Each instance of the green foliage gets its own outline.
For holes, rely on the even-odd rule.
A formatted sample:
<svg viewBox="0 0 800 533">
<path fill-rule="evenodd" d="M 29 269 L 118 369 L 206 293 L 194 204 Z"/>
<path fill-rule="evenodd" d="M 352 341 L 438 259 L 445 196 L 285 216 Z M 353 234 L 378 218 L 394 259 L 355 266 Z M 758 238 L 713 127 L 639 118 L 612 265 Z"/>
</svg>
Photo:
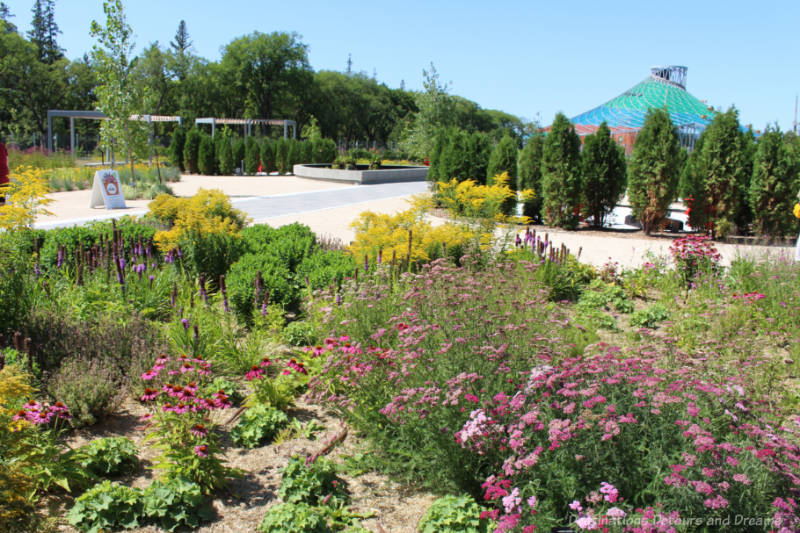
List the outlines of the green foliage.
<svg viewBox="0 0 800 533">
<path fill-rule="evenodd" d="M 233 406 L 236 407 L 240 405 L 244 398 L 238 387 L 237 383 L 221 376 L 216 376 L 214 380 L 207 384 L 204 389 L 204 395 L 207 397 L 211 397 L 220 390 L 224 392 Z"/>
<path fill-rule="evenodd" d="M 286 139 L 279 139 L 276 144 L 275 152 L 276 168 L 279 174 L 283 175 L 291 173 L 290 157 L 290 142 Z"/>
<path fill-rule="evenodd" d="M 269 291 L 269 301 L 289 307 L 296 306 L 299 298 L 297 285 L 294 276 L 289 268 L 278 260 L 277 256 L 267 253 L 250 253 L 242 256 L 237 262 L 232 265 L 226 278 L 230 302 L 239 319 L 251 323 L 253 310 L 257 306 L 254 301 L 255 291 L 254 285 L 258 272 L 262 273 L 264 288 Z"/>
<path fill-rule="evenodd" d="M 258 531 L 262 533 L 331 533 L 335 531 L 329 527 L 325 517 L 318 508 L 304 503 L 279 503 L 270 507 L 258 527 Z"/>
<path fill-rule="evenodd" d="M 206 175 L 213 175 L 217 174 L 217 166 L 216 151 L 214 141 L 209 135 L 203 134 L 199 147 L 198 158 L 198 167 L 201 174 Z"/>
<path fill-rule="evenodd" d="M 628 166 L 628 196 L 634 216 L 640 220 L 644 232 L 648 235 L 659 228 L 664 219 L 670 203 L 674 201 L 677 193 L 679 175 L 685 154 L 680 148 L 677 134 L 668 113 L 662 109 L 653 109 L 648 112 L 645 122 L 636 139 L 631 159 Z"/>
<path fill-rule="evenodd" d="M 241 137 L 237 137 L 233 143 L 232 152 L 234 167 L 240 169 L 242 172 L 244 168 L 244 163 L 246 151 L 245 142 Z"/>
<path fill-rule="evenodd" d="M 488 166 L 486 183 L 489 185 L 494 185 L 494 177 L 506 172 L 509 178 L 508 185 L 515 194 L 507 199 L 503 204 L 502 210 L 504 214 L 509 215 L 516 213 L 515 209 L 517 204 L 516 191 L 518 190 L 517 181 L 517 167 L 518 151 L 516 142 L 511 136 L 505 135 L 495 147 L 490 156 Z"/>
<path fill-rule="evenodd" d="M 184 235 L 179 242 L 184 258 L 184 264 L 195 278 L 202 273 L 215 284 L 220 276 L 227 273 L 231 265 L 237 261 L 244 251 L 241 239 L 237 234 L 211 232 L 213 233 L 191 232 Z"/>
<path fill-rule="evenodd" d="M 67 512 L 66 517 L 70 524 L 83 532 L 94 533 L 109 529 L 138 527 L 143 508 L 140 491 L 108 480 L 104 480 L 88 490 L 76 499 L 72 508 Z"/>
<path fill-rule="evenodd" d="M 132 28 L 127 24 L 121 0 L 106 0 L 103 4 L 103 10 L 106 17 L 106 23 L 104 27 L 95 21 L 91 21 L 90 34 L 98 40 L 98 44 L 93 47 L 92 56 L 95 66 L 99 83 L 94 89 L 97 100 L 97 108 L 105 114 L 107 118 L 100 123 L 101 144 L 109 150 L 116 150 L 126 156 L 130 165 L 132 181 L 135 161 L 138 157 L 144 157 L 148 144 L 148 126 L 144 121 L 131 120 L 130 116 L 144 113 L 143 104 L 148 96 L 147 91 L 136 85 L 130 75 L 133 67 L 134 49 Z"/>
<path fill-rule="evenodd" d="M 545 136 L 540 134 L 536 134 L 529 138 L 519 155 L 518 165 L 520 189 L 529 189 L 534 191 L 534 195 L 530 198 L 524 201 L 522 214 L 540 223 L 542 216 L 542 178 L 541 163 Z"/>
<path fill-rule="evenodd" d="M 436 499 L 428 509 L 416 528 L 419 533 L 438 533 L 443 531 L 469 533 L 488 533 L 490 529 L 490 520 L 480 518 L 482 509 L 469 495 L 455 496 L 449 495 Z"/>
<path fill-rule="evenodd" d="M 179 168 L 181 171 L 185 171 L 184 160 L 184 147 L 186 140 L 186 134 L 184 130 L 181 126 L 176 126 L 173 132 L 171 143 L 169 148 L 170 152 L 170 160 L 171 164 Z"/>
<path fill-rule="evenodd" d="M 32 275 L 32 267 L 29 256 L 16 253 L 17 246 L 13 243 L 11 238 L 1 238 L 0 243 L 0 288 L 0 299 L 3 303 L 0 307 L 0 332 L 10 333 L 21 328 L 27 317 L 30 309 L 33 304 L 33 295 L 31 291 Z"/>
<path fill-rule="evenodd" d="M 718 113 L 711 124 L 702 134 L 689 158 L 682 177 L 684 198 L 692 196 L 688 222 L 692 227 L 709 231 L 713 237 L 723 237 L 735 229 L 735 217 L 737 213 L 737 204 L 742 195 L 738 188 L 746 181 L 745 174 L 751 168 L 747 165 L 745 147 L 745 138 L 740 131 L 738 113 L 735 108 L 731 108 L 725 113 Z"/>
<path fill-rule="evenodd" d="M 488 169 L 490 156 L 492 152 L 492 146 L 490 138 L 487 134 L 479 131 L 475 131 L 470 134 L 465 155 L 468 162 L 468 175 L 470 179 L 474 179 L 478 184 L 487 184 Z"/>
<path fill-rule="evenodd" d="M 199 151 L 203 136 L 202 132 L 196 128 L 191 128 L 186 136 L 183 154 L 183 168 L 188 172 L 194 174 L 199 173 L 198 158 L 199 160 Z"/>
<path fill-rule="evenodd" d="M 273 407 L 262 404 L 255 404 L 244 411 L 236 425 L 230 431 L 231 438 L 236 445 L 248 448 L 254 448 L 270 442 L 275 438 L 279 431 L 288 425 L 288 418 L 285 413 Z"/>
<path fill-rule="evenodd" d="M 307 346 L 313 343 L 316 333 L 314 324 L 302 320 L 300 321 L 291 322 L 283 329 L 282 336 L 286 343 L 292 346 Z"/>
<path fill-rule="evenodd" d="M 448 180 L 455 179 L 459 181 L 464 181 L 468 179 L 475 179 L 470 174 L 469 162 L 467 158 L 468 150 L 469 136 L 467 132 L 459 129 L 452 128 L 447 130 L 443 129 L 441 135 L 445 135 L 445 141 L 438 159 L 435 171 L 435 175 L 440 176 L 440 180 Z M 438 144 L 438 140 L 434 147 L 435 149 Z"/>
<path fill-rule="evenodd" d="M 62 361 L 58 369 L 47 382 L 47 389 L 50 395 L 59 399 L 69 405 L 72 416 L 70 423 L 73 427 L 90 426 L 116 411 L 124 397 L 124 390 L 122 386 L 125 382 L 123 371 L 117 365 L 116 361 L 109 357 L 94 358 L 78 355 Z"/>
<path fill-rule="evenodd" d="M 262 139 L 261 144 L 260 156 L 263 169 L 266 173 L 274 172 L 276 169 L 275 153 L 276 143 L 277 142 L 267 137 Z"/>
<path fill-rule="evenodd" d="M 629 320 L 631 326 L 641 328 L 655 328 L 662 322 L 666 320 L 670 317 L 670 312 L 662 303 L 656 303 L 644 309 L 635 311 L 634 311 Z"/>
<path fill-rule="evenodd" d="M 347 503 L 348 495 L 343 481 L 337 476 L 335 463 L 326 457 L 318 457 L 315 462 L 308 464 L 300 457 L 294 456 L 287 463 L 282 472 L 281 484 L 278 494 L 282 501 L 289 503 L 306 503 L 312 505 L 318 505 L 328 496 L 327 504 L 335 507 L 337 503 Z"/>
<path fill-rule="evenodd" d="M 219 136 L 219 140 L 217 142 L 217 155 L 219 163 L 219 173 L 222 175 L 233 175 L 236 164 L 234 159 L 231 134 L 227 131 L 225 131 Z"/>
<path fill-rule="evenodd" d="M 773 237 L 789 234 L 796 229 L 796 222 L 792 214 L 792 205 L 797 202 L 798 180 L 798 172 L 800 172 L 800 160 L 794 158 L 780 131 L 769 129 L 759 137 L 753 165 L 753 173 L 749 193 L 749 202 L 755 218 L 756 234 Z"/>
<path fill-rule="evenodd" d="M 261 160 L 260 157 L 261 148 L 255 137 L 251 135 L 247 137 L 245 144 L 245 166 L 244 170 L 246 175 L 255 175 L 258 171 L 259 164 Z"/>
<path fill-rule="evenodd" d="M 594 227 L 603 227 L 606 216 L 613 211 L 625 189 L 626 179 L 626 166 L 624 149 L 615 142 L 605 122 L 603 122 L 595 133 L 586 137 L 581 155 L 583 183 L 583 209 L 585 214 L 592 216 Z"/>
<path fill-rule="evenodd" d="M 356 267 L 355 260 L 352 254 L 344 251 L 331 251 L 318 248 L 311 253 L 305 256 L 297 268 L 297 280 L 304 286 L 307 277 L 309 287 L 313 290 L 326 288 L 333 284 L 337 286 L 347 277 L 351 275 Z"/>
<path fill-rule="evenodd" d="M 312 161 L 316 164 L 328 164 L 333 162 L 336 158 L 338 154 L 338 149 L 334 140 L 327 138 L 322 138 L 312 142 Z"/>
<path fill-rule="evenodd" d="M 201 522 L 211 520 L 213 516 L 213 512 L 209 504 L 208 497 L 204 495 L 199 485 L 187 479 L 180 477 L 170 477 L 166 481 L 156 480 L 140 494 L 144 515 L 148 521 L 156 524 L 161 528 L 172 532 L 183 527 L 197 529 Z"/>
<path fill-rule="evenodd" d="M 544 220 L 546 224 L 575 230 L 578 223 L 578 206 L 581 194 L 580 147 L 580 140 L 573 127 L 565 115 L 557 113 L 549 134 L 545 139 L 542 151 L 542 162 L 541 166 L 542 178 L 541 194 L 542 196 Z"/>
<path fill-rule="evenodd" d="M 77 450 L 81 466 L 89 471 L 95 477 L 111 477 L 131 474 L 135 470 L 138 464 L 137 450 L 134 444 L 130 439 L 122 437 L 108 437 L 95 439 Z"/>
</svg>

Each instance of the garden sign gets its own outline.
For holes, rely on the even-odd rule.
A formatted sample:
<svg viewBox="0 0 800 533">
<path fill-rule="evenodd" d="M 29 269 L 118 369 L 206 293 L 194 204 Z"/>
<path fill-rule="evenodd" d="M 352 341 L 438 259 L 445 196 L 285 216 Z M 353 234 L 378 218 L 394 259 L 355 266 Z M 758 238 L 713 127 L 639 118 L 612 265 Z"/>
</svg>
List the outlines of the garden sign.
<svg viewBox="0 0 800 533">
<path fill-rule="evenodd" d="M 105 205 L 106 209 L 122 209 L 126 208 L 125 200 L 123 195 L 118 173 L 113 170 L 100 170 L 95 173 L 94 178 L 90 203 L 91 208 Z"/>
</svg>

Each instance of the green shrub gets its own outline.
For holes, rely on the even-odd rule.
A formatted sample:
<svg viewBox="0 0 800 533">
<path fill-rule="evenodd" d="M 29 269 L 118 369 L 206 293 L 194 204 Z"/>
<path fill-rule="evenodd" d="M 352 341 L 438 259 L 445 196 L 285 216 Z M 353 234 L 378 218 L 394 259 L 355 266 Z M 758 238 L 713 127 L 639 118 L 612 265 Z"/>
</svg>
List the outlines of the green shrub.
<svg viewBox="0 0 800 533">
<path fill-rule="evenodd" d="M 203 135 L 199 146 L 198 159 L 198 167 L 201 174 L 208 175 L 213 175 L 217 174 L 217 166 L 216 151 L 214 141 L 209 135 Z"/>
<path fill-rule="evenodd" d="M 202 139 L 202 133 L 196 128 L 192 128 L 186 136 L 183 155 L 183 159 L 184 163 L 183 168 L 190 173 L 197 174 L 199 171 L 198 161 L 200 144 Z"/>
<path fill-rule="evenodd" d="M 275 239 L 277 232 L 275 228 L 265 224 L 256 224 L 242 229 L 241 235 L 245 248 L 245 253 L 260 253 L 264 251 L 271 242 Z"/>
<path fill-rule="evenodd" d="M 275 150 L 275 156 L 277 170 L 282 176 L 291 172 L 290 149 L 290 142 L 286 139 L 278 139 Z"/>
<path fill-rule="evenodd" d="M 217 155 L 219 163 L 219 173 L 222 175 L 233 175 L 236 164 L 234 157 L 231 137 L 229 133 L 223 133 L 217 142 Z"/>
<path fill-rule="evenodd" d="M 229 233 L 208 233 L 190 232 L 182 237 L 179 242 L 183 255 L 184 264 L 192 275 L 196 277 L 203 273 L 215 285 L 221 274 L 226 274 L 231 265 L 237 261 L 243 252 L 243 244 L 241 239 L 238 235 Z"/>
<path fill-rule="evenodd" d="M 288 462 L 283 470 L 281 484 L 278 493 L 279 497 L 286 503 L 305 503 L 313 505 L 319 504 L 327 498 L 327 504 L 335 507 L 337 503 L 347 503 L 348 497 L 344 483 L 336 474 L 336 465 L 330 459 L 323 457 L 318 458 L 314 463 L 307 465 L 302 457 L 294 456 Z"/>
<path fill-rule="evenodd" d="M 488 533 L 490 529 L 490 521 L 486 519 L 481 520 L 480 515 L 482 509 L 469 495 L 456 496 L 448 495 L 435 500 L 428 509 L 420 521 L 417 530 L 421 533 L 457 532 L 468 533 Z"/>
<path fill-rule="evenodd" d="M 260 160 L 260 147 L 257 140 L 252 136 L 248 136 L 245 145 L 245 174 L 250 175 L 255 175 L 258 171 Z"/>
<path fill-rule="evenodd" d="M 258 272 L 262 273 L 264 289 L 269 290 L 269 301 L 287 307 L 296 306 L 299 300 L 299 287 L 292 272 L 276 256 L 266 253 L 259 254 L 245 254 L 235 263 L 231 267 L 227 276 L 226 281 L 230 303 L 239 318 L 249 324 L 252 320 L 252 313 L 255 306 L 255 282 Z"/>
<path fill-rule="evenodd" d="M 169 151 L 170 160 L 171 164 L 177 167 L 182 171 L 185 171 L 184 162 L 184 148 L 186 140 L 186 134 L 182 127 L 179 126 L 174 129 L 170 146 Z"/>
<path fill-rule="evenodd" d="M 316 508 L 304 503 L 280 503 L 270 507 L 258 527 L 258 531 L 262 533 L 331 533 L 335 531 L 328 526 L 325 516 Z"/>
<path fill-rule="evenodd" d="M 81 531 L 94 533 L 104 530 L 122 528 L 131 528 L 138 527 L 142 512 L 141 491 L 105 480 L 88 490 L 75 500 L 75 504 L 66 514 L 67 521 Z"/>
<path fill-rule="evenodd" d="M 0 244 L 0 283 L 0 332 L 10 333 L 21 328 L 27 317 L 33 303 L 33 295 L 32 290 L 34 281 L 32 278 L 33 266 L 29 256 L 22 256 L 14 253 L 14 248 L 9 240 L 3 239 Z"/>
<path fill-rule="evenodd" d="M 307 164 L 313 162 L 313 143 L 310 141 L 305 141 L 301 143 L 301 150 L 299 162 L 301 164 Z"/>
<path fill-rule="evenodd" d="M 662 322 L 670 317 L 670 314 L 667 308 L 661 303 L 656 303 L 646 309 L 635 311 L 629 319 L 631 326 L 641 328 L 655 328 Z"/>
<path fill-rule="evenodd" d="M 130 474 L 135 470 L 138 464 L 137 450 L 134 444 L 130 439 L 122 437 L 108 437 L 96 439 L 78 449 L 78 456 L 81 457 L 80 464 L 93 475 L 97 477 L 111 477 Z"/>
<path fill-rule="evenodd" d="M 283 331 L 283 338 L 290 346 L 307 346 L 313 344 L 316 334 L 315 326 L 312 323 L 304 321 L 296 321 L 287 324 Z"/>
<path fill-rule="evenodd" d="M 312 142 L 312 162 L 318 164 L 325 164 L 332 163 L 338 155 L 338 149 L 336 143 L 331 139 L 325 138 L 321 138 Z"/>
<path fill-rule="evenodd" d="M 244 170 L 244 163 L 246 150 L 245 149 L 245 144 L 243 138 L 237 137 L 233 145 L 232 151 L 233 153 L 232 155 L 234 163 L 234 167 L 242 170 L 242 173 Z"/>
<path fill-rule="evenodd" d="M 213 516 L 207 497 L 203 493 L 200 485 L 181 477 L 173 477 L 165 481 L 157 480 L 142 492 L 141 498 L 143 506 L 143 511 L 148 520 L 169 531 L 173 531 L 180 527 L 186 527 L 194 530 L 198 528 L 201 522 L 210 520 Z"/>
<path fill-rule="evenodd" d="M 309 287 L 313 290 L 327 288 L 332 284 L 339 285 L 346 278 L 352 275 L 356 267 L 355 260 L 351 253 L 344 251 L 325 250 L 318 248 L 304 258 L 297 268 L 297 277 L 303 286 L 307 277 Z"/>
<path fill-rule="evenodd" d="M 275 156 L 276 142 L 268 138 L 262 140 L 261 153 L 261 158 L 262 164 L 266 172 L 273 172 L 277 170 Z"/>
<path fill-rule="evenodd" d="M 309 227 L 298 223 L 293 223 L 277 228 L 274 239 L 265 247 L 264 252 L 276 256 L 289 270 L 294 272 L 305 258 L 310 255 L 315 244 L 315 234 L 311 231 Z"/>
<path fill-rule="evenodd" d="M 238 422 L 231 430 L 230 435 L 235 444 L 248 448 L 254 448 L 272 441 L 279 431 L 288 425 L 288 417 L 284 412 L 263 404 L 257 404 L 243 412 Z"/>
<path fill-rule="evenodd" d="M 47 381 L 47 390 L 52 397 L 57 398 L 69 406 L 72 417 L 70 423 L 73 427 L 90 426 L 106 416 L 114 413 L 123 400 L 123 384 L 125 380 L 121 371 L 111 358 L 99 358 L 91 359 L 85 356 L 79 355 L 63 361 L 57 372 Z"/>
</svg>

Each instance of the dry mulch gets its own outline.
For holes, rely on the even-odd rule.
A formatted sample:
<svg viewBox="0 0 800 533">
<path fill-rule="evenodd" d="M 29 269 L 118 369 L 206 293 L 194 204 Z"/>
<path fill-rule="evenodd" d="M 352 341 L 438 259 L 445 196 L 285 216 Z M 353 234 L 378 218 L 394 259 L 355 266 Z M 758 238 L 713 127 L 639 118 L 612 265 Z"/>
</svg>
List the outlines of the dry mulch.
<svg viewBox="0 0 800 533">
<path fill-rule="evenodd" d="M 281 477 L 281 470 L 293 455 L 307 456 L 320 452 L 330 440 L 343 432 L 343 421 L 318 406 L 299 402 L 289 414 L 305 424 L 313 420 L 326 429 L 316 433 L 314 440 L 302 437 L 253 449 L 237 448 L 228 441 L 226 457 L 228 465 L 243 470 L 244 476 L 231 480 L 227 491 L 217 495 L 212 504 L 216 518 L 195 531 L 203 533 L 238 533 L 255 531 L 269 507 L 279 501 L 277 495 Z M 437 496 L 432 494 L 403 486 L 378 473 L 368 472 L 361 475 L 340 474 L 347 484 L 351 497 L 350 508 L 356 512 L 373 516 L 362 521 L 362 526 L 377 533 L 413 533 L 419 520 Z M 78 431 L 69 441 L 69 446 L 78 447 L 96 438 L 118 436 L 130 438 L 139 449 L 140 466 L 137 472 L 118 481 L 134 487 L 146 487 L 155 477 L 147 467 L 156 454 L 143 441 L 145 433 L 138 419 L 148 411 L 136 402 L 129 400 L 111 417 L 98 426 Z M 356 454 L 363 450 L 363 443 L 349 431 L 343 440 L 334 447 L 327 456 L 340 463 L 343 456 Z M 73 503 L 69 497 L 50 498 L 48 505 L 51 516 L 63 515 Z M 163 530 L 153 526 L 127 530 L 138 533 L 155 533 Z M 58 525 L 57 532 L 78 533 L 74 527 L 64 523 Z M 224 422 L 233 412 L 225 412 Z"/>
</svg>

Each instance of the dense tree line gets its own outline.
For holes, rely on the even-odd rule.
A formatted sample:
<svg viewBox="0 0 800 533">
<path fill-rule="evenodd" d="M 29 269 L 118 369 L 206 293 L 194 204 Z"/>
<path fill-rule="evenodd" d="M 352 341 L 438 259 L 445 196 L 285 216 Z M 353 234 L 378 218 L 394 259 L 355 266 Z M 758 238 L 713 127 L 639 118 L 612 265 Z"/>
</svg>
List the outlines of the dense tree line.
<svg viewBox="0 0 800 533">
<path fill-rule="evenodd" d="M 296 120 L 300 129 L 315 117 L 322 135 L 335 139 L 341 147 L 398 147 L 411 157 L 422 159 L 429 156 L 430 143 L 424 132 L 429 118 L 467 131 L 491 133 L 497 140 L 507 133 L 519 138 L 526 125 L 517 117 L 498 111 L 481 109 L 476 103 L 448 93 L 445 86 L 419 92 L 390 88 L 373 78 L 349 68 L 348 72 L 314 71 L 308 61 L 307 46 L 295 32 L 254 33 L 234 39 L 224 47 L 220 61 L 210 61 L 193 54 L 191 33 L 182 20 L 168 45 L 152 42 L 136 57 L 128 57 L 130 83 L 141 97 L 140 114 L 180 115 L 188 125 L 199 117 L 274 118 Z M 95 53 L 70 62 L 58 45 L 55 0 L 36 0 L 32 12 L 32 30 L 26 35 L 20 34 L 8 7 L 0 2 L 0 97 L 0 132 L 23 146 L 41 142 L 46 132 L 47 109 L 97 109 L 97 87 L 102 68 Z M 98 124 L 92 121 L 76 121 L 80 139 L 97 138 Z M 67 146 L 68 120 L 59 120 L 54 124 L 61 148 Z M 166 138 L 174 126 L 159 124 L 157 133 Z M 264 129 L 256 134 L 278 136 L 282 131 Z"/>
</svg>

